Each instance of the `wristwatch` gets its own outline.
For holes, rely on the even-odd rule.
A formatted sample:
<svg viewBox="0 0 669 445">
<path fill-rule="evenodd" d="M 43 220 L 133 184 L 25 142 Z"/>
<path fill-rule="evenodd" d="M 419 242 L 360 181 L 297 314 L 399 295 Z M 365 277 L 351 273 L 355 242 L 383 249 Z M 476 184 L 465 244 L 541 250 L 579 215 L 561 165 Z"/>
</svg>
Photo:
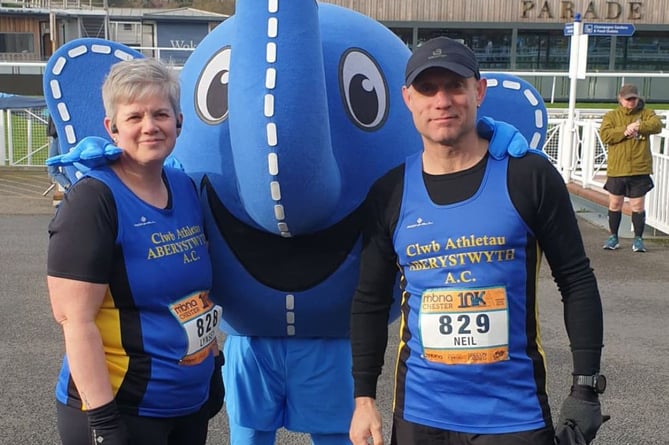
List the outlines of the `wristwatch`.
<svg viewBox="0 0 669 445">
<path fill-rule="evenodd" d="M 573 384 L 576 385 L 592 388 L 593 391 L 598 394 L 602 394 L 606 389 L 607 384 L 606 377 L 601 374 L 596 374 L 592 375 L 573 375 Z"/>
</svg>

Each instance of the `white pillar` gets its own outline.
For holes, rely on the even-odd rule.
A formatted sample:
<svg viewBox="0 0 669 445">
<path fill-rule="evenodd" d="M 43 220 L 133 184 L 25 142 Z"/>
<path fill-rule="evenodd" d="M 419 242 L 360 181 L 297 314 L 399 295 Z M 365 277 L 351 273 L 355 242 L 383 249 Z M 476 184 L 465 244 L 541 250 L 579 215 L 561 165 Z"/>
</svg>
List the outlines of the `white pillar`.
<svg viewBox="0 0 669 445">
<path fill-rule="evenodd" d="M 576 140 L 575 113 L 575 107 L 577 87 L 577 79 L 585 79 L 585 74 L 587 63 L 587 35 L 582 35 L 582 26 L 580 12 L 575 15 L 573 26 L 573 33 L 571 38 L 570 59 L 569 73 L 570 83 L 568 113 L 565 128 L 565 133 L 561 139 L 559 162 L 559 168 L 566 183 L 569 182 L 571 178 L 573 155 Z"/>
<path fill-rule="evenodd" d="M 6 162 L 6 146 L 5 137 L 6 133 L 5 122 L 5 111 L 0 109 L 0 166 L 4 166 Z"/>
</svg>

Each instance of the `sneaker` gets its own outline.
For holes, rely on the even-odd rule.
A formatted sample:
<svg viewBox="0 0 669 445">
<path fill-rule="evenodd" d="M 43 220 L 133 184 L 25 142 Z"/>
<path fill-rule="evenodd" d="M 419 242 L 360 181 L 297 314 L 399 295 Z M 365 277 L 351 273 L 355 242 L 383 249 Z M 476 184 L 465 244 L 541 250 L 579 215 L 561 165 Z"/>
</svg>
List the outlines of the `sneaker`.
<svg viewBox="0 0 669 445">
<path fill-rule="evenodd" d="M 632 250 L 635 252 L 646 252 L 646 249 L 643 241 L 641 237 L 635 237 L 635 238 L 632 245 Z"/>
<path fill-rule="evenodd" d="M 603 246 L 603 249 L 610 250 L 614 250 L 619 248 L 619 243 L 618 236 L 616 235 L 611 235 L 605 242 Z"/>
</svg>

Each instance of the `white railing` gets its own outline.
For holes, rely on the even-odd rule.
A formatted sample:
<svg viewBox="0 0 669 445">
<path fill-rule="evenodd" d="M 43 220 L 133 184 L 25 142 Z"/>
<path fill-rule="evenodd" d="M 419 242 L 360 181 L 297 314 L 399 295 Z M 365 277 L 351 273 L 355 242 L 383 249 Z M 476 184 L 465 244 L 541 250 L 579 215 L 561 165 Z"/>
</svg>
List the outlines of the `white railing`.
<svg viewBox="0 0 669 445">
<path fill-rule="evenodd" d="M 577 110 L 574 122 L 574 132 L 567 131 L 566 110 L 550 109 L 549 113 L 547 137 L 543 149 L 567 182 L 575 183 L 584 188 L 604 192 L 603 186 L 606 180 L 607 154 L 606 146 L 601 142 L 598 132 L 602 116 L 606 110 Z M 5 166 L 43 166 L 47 155 L 46 127 L 45 110 L 33 110 L 0 110 L 0 167 Z M 669 233 L 669 111 L 657 112 L 664 119 L 665 127 L 661 133 L 650 137 L 651 148 L 653 159 L 655 188 L 646 196 L 646 220 L 648 225 L 664 233 Z M 12 122 L 21 122 L 25 124 L 17 128 Z"/>
<path fill-rule="evenodd" d="M 578 100 L 585 99 L 602 102 L 614 102 L 618 87 L 625 83 L 636 83 L 641 90 L 641 96 L 650 98 L 655 101 L 666 101 L 668 97 L 665 87 L 669 81 L 669 72 L 643 72 L 621 71 L 605 72 L 586 72 L 586 79 L 577 81 L 577 94 Z M 568 71 L 527 71 L 513 70 L 508 73 L 522 78 L 535 86 L 546 100 L 547 104 L 563 101 L 569 95 L 570 80 Z"/>
<path fill-rule="evenodd" d="M 0 169 L 4 166 L 23 166 L 28 167 L 43 166 L 48 153 L 48 140 L 46 132 L 47 120 L 46 108 L 29 108 L 31 109 L 0 110 Z"/>
<path fill-rule="evenodd" d="M 107 4 L 107 0 L 0 0 L 0 6 L 7 7 L 18 7 L 28 9 L 83 9 L 104 8 Z"/>
<path fill-rule="evenodd" d="M 34 74 L 43 75 L 46 68 L 47 61 L 38 60 L 40 56 L 36 54 L 6 53 L 0 53 L 0 74 L 13 74 L 17 75 L 26 74 Z M 135 50 L 142 53 L 144 56 L 156 58 L 173 65 L 175 69 L 181 70 L 186 60 L 195 49 L 194 47 L 180 47 L 130 46 Z"/>
<path fill-rule="evenodd" d="M 628 82 L 638 84 L 642 97 L 650 98 L 655 103 L 669 103 L 669 73 L 663 72 L 642 73 L 638 72 L 619 72 L 586 72 L 587 79 L 577 81 L 575 94 L 577 102 L 605 102 L 614 103 L 619 86 Z M 543 71 L 497 71 L 492 72 L 503 72 L 520 77 L 532 84 L 546 101 L 548 106 L 557 102 L 565 102 L 571 93 L 571 84 L 568 71 L 555 72 Z M 41 56 L 37 53 L 29 54 L 14 54 L 0 53 L 0 74 L 19 75 L 43 75 L 47 62 L 38 60 Z M 145 46 L 133 48 L 148 57 L 158 58 L 173 65 L 180 70 L 190 54 L 195 48 L 179 47 L 178 42 L 173 42 L 174 47 L 163 47 Z M 488 72 L 484 70 L 483 75 Z"/>
<path fill-rule="evenodd" d="M 567 120 L 556 116 L 550 117 L 548 135 L 544 150 L 562 174 L 566 181 L 578 184 L 584 188 L 605 192 L 603 188 L 606 180 L 607 149 L 599 137 L 601 114 L 597 117 L 597 112 L 579 110 L 574 121 L 575 128 L 571 135 L 567 135 Z M 646 221 L 648 225 L 664 233 L 669 233 L 669 112 L 657 112 L 664 119 L 665 127 L 660 134 L 649 136 L 653 162 L 655 188 L 646 196 Z M 569 147 L 569 153 L 563 153 L 564 147 Z M 564 137 L 570 137 L 571 141 L 565 141 Z"/>
</svg>

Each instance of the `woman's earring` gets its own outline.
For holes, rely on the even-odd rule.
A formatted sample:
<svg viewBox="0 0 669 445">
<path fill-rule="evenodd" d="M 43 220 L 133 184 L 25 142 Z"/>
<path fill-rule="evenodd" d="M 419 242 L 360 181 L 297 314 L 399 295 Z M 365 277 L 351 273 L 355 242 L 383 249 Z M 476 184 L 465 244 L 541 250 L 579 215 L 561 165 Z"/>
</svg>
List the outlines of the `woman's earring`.
<svg viewBox="0 0 669 445">
<path fill-rule="evenodd" d="M 112 138 L 114 144 L 116 145 L 118 143 L 118 139 L 115 137 Z"/>
</svg>

